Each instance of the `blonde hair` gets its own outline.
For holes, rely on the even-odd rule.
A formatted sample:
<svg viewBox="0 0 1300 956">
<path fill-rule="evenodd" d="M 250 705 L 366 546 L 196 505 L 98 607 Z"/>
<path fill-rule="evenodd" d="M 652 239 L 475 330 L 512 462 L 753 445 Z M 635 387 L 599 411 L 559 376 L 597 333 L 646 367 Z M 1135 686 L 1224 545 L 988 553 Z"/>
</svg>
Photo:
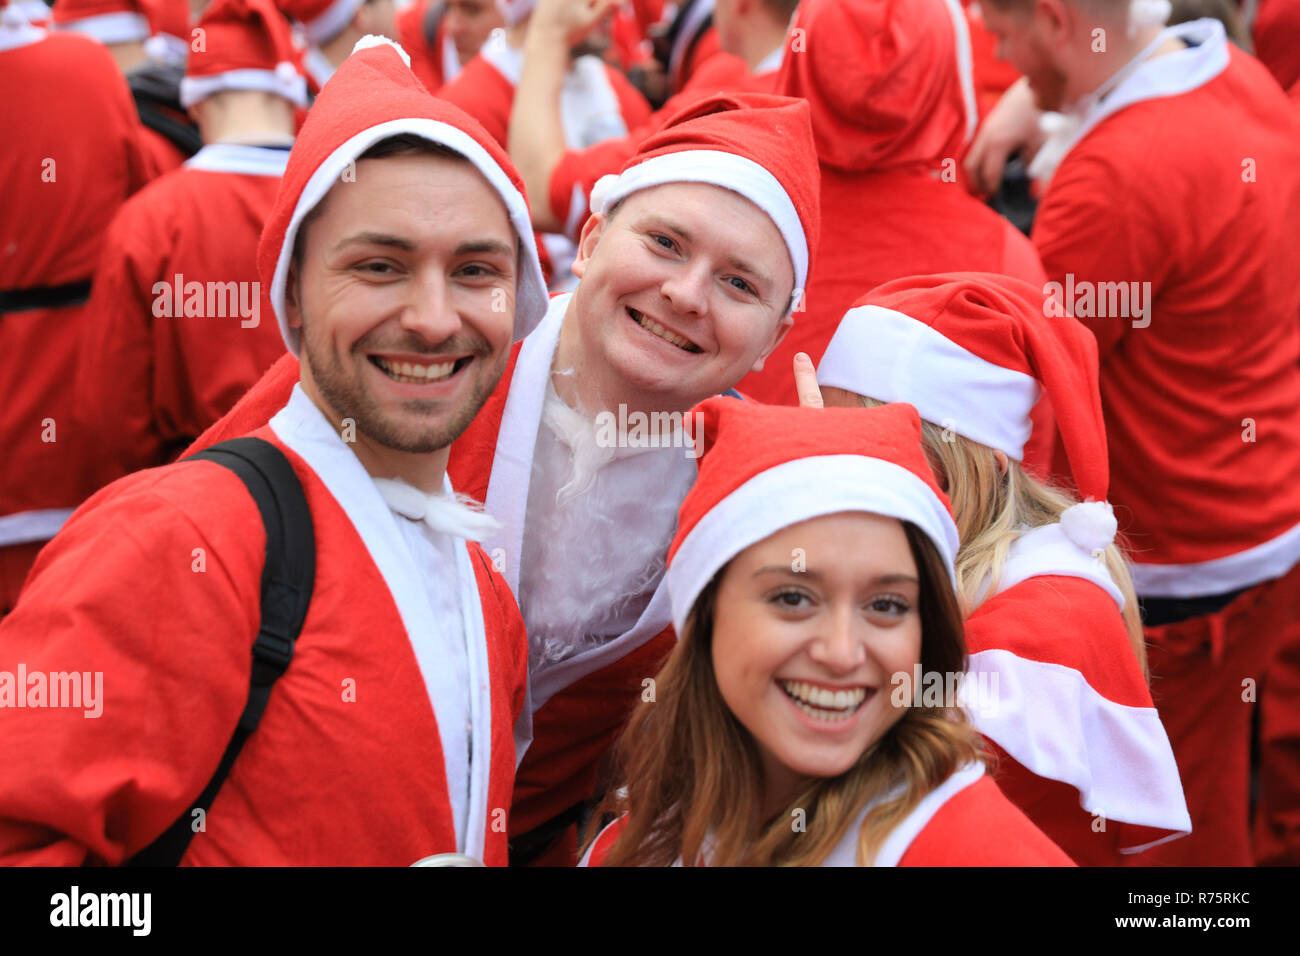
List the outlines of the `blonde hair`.
<svg viewBox="0 0 1300 956">
<path fill-rule="evenodd" d="M 967 617 L 990 595 L 995 593 L 1011 545 L 1024 531 L 1058 522 L 1063 511 L 1079 502 L 1067 492 L 1039 481 L 1028 474 L 1018 462 L 1008 459 L 1006 471 L 1002 474 L 993 449 L 923 419 L 922 434 L 926 452 L 941 486 L 949 496 L 961 543 L 955 562 L 958 588 Z M 1144 675 L 1148 676 L 1146 650 L 1137 598 L 1124 554 L 1118 544 L 1111 544 L 1102 555 L 1104 565 L 1126 601 L 1122 617 L 1133 650 Z M 869 408 L 883 403 L 874 399 L 861 397 L 862 404 Z"/>
<path fill-rule="evenodd" d="M 980 739 L 959 710 L 910 705 L 900 720 L 843 775 L 811 780 L 781 812 L 763 820 L 764 785 L 758 746 L 721 697 L 712 663 L 712 640 L 716 600 L 725 567 L 698 597 L 680 639 L 656 680 L 656 701 L 640 703 L 614 752 L 621 786 L 611 787 L 597 812 L 597 821 L 609 814 L 626 816 L 624 827 L 601 863 L 608 866 L 669 866 L 679 859 L 687 866 L 706 859 L 709 866 L 816 866 L 825 860 L 869 801 L 880 800 L 865 816 L 858 837 L 858 862 L 868 866 L 887 836 L 927 794 L 964 765 L 982 759 Z M 922 669 L 950 673 L 963 671 L 966 654 L 961 610 L 939 553 L 923 532 L 904 523 L 921 578 Z"/>
</svg>

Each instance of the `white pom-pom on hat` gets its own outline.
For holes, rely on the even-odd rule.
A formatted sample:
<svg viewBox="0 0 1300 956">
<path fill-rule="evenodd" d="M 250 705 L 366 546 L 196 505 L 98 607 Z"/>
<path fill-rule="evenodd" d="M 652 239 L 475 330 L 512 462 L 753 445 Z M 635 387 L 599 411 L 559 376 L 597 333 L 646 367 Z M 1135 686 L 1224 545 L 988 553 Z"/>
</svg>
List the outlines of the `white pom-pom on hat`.
<svg viewBox="0 0 1300 956">
<path fill-rule="evenodd" d="M 1128 24 L 1128 34 L 1131 36 L 1139 30 L 1149 27 L 1164 27 L 1172 13 L 1172 5 L 1169 0 L 1132 0 L 1129 7 Z"/>
<path fill-rule="evenodd" d="M 1072 542 L 1085 551 L 1098 558 L 1114 541 L 1118 528 L 1111 503 L 1103 501 L 1089 501 L 1067 508 L 1061 515 L 1060 521 L 1061 529 Z"/>
<path fill-rule="evenodd" d="M 285 84 L 292 83 L 300 74 L 294 64 L 288 61 L 282 61 L 277 63 L 274 70 L 274 74 L 277 80 Z"/>
<path fill-rule="evenodd" d="M 410 67 L 410 57 L 400 44 L 385 36 L 369 34 L 359 39 L 352 50 L 353 54 L 365 49 L 387 45 L 392 47 L 399 54 L 406 66 Z"/>
<path fill-rule="evenodd" d="M 590 208 L 592 213 L 603 213 L 607 211 L 608 197 L 616 186 L 619 180 L 619 176 L 614 174 L 607 174 L 602 176 L 595 182 L 590 194 Z"/>
<path fill-rule="evenodd" d="M 28 19 L 16 3 L 11 3 L 3 7 L 3 12 L 0 12 L 0 22 L 5 27 L 12 29 L 29 24 Z"/>
</svg>

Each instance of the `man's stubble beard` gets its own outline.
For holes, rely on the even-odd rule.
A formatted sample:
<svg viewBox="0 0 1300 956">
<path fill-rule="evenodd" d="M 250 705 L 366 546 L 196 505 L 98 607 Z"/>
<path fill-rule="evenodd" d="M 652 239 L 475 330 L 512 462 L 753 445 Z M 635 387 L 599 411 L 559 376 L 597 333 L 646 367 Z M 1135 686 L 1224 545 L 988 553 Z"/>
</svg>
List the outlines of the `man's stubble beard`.
<svg viewBox="0 0 1300 956">
<path fill-rule="evenodd" d="M 386 415 L 355 375 L 349 374 L 332 350 L 320 350 L 308 330 L 311 326 L 304 318 L 301 338 L 303 355 L 319 393 L 341 419 L 352 419 L 360 433 L 382 446 L 405 453 L 428 454 L 447 447 L 466 430 L 499 383 L 508 361 L 509 350 L 504 350 L 494 367 L 487 370 L 470 396 L 456 411 L 452 420 L 440 427 L 403 426 Z M 456 374 L 470 374 L 474 364 L 485 361 L 491 354 L 487 344 L 480 336 L 451 342 L 459 348 L 445 348 L 444 351 L 471 351 L 475 355 L 470 367 Z M 413 399 L 402 402 L 402 408 L 417 414 L 430 414 L 445 406 L 443 402 Z M 438 354 L 417 346 L 397 350 L 424 353 L 435 359 Z M 359 352 L 364 337 L 353 352 Z"/>
</svg>

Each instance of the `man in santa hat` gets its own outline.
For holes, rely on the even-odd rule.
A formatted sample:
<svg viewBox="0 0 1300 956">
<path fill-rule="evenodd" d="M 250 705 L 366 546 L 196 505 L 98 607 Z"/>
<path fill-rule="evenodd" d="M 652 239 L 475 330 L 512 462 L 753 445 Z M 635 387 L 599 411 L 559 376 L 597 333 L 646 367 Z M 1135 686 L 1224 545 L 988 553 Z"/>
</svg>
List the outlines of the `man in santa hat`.
<svg viewBox="0 0 1300 956">
<path fill-rule="evenodd" d="M 171 825 L 184 830 L 183 860 L 193 864 L 407 865 L 435 853 L 460 853 L 494 865 L 506 861 L 506 819 L 516 762 L 511 733 L 525 700 L 526 637 L 510 591 L 474 541 L 498 525 L 454 495 L 445 473 L 448 445 L 471 421 L 500 378 L 512 341 L 542 318 L 546 299 L 521 186 L 503 151 L 470 119 L 426 93 L 391 43 L 375 38 L 345 62 L 315 105 L 294 148 L 258 253 L 263 292 L 291 352 L 302 354 L 302 381 L 268 425 L 254 432 L 283 455 L 304 492 L 314 539 L 314 586 L 283 676 L 267 687 L 264 655 L 295 635 L 259 634 L 259 621 L 279 607 L 262 571 L 294 555 L 272 554 L 263 518 L 241 479 L 212 461 L 178 463 L 127 477 L 95 496 L 42 554 L 18 607 L 0 627 L 0 689 L 7 757 L 0 769 L 0 859 L 10 863 L 118 863 L 137 856 Z M 192 810 L 243 718 L 260 702 L 265 711 L 202 815 Z M 78 689 L 46 693 L 46 676 L 74 669 L 83 677 Z"/>
<path fill-rule="evenodd" d="M 509 150 L 533 199 L 531 208 L 536 229 L 576 238 L 586 221 L 591 190 L 599 177 L 618 171 L 636 151 L 638 145 L 694 100 L 725 90 L 772 92 L 785 51 L 787 33 L 798 0 L 724 0 L 715 6 L 713 19 L 722 49 L 692 74 L 688 82 L 643 124 L 624 135 L 584 147 L 572 143 L 564 121 L 564 75 L 568 35 L 590 19 L 593 9 L 585 0 L 541 0 L 530 20 L 525 46 L 524 69 L 510 118 Z"/>
<path fill-rule="evenodd" d="M 299 25 L 306 47 L 302 57 L 309 84 L 309 93 L 315 96 L 363 36 L 376 35 L 394 39 L 398 36 L 394 0 L 279 0 L 278 5 L 285 14 Z"/>
<path fill-rule="evenodd" d="M 0 312 L 0 380 L 6 383 L 6 400 L 0 404 L 0 445 L 4 450 L 4 479 L 0 484 L 0 618 L 10 610 L 38 550 L 95 487 L 85 473 L 89 437 L 73 425 L 71 389 L 93 273 L 106 228 L 123 201 L 146 182 L 148 171 L 140 143 L 140 127 L 125 83 L 105 46 L 87 37 L 33 27 L 12 4 L 0 11 L 0 139 L 5 144 L 0 163 L 6 187 L 0 232 Z"/>
<path fill-rule="evenodd" d="M 191 55 L 180 98 L 197 119 L 207 145 L 181 169 L 158 180 L 129 201 L 114 219 L 97 269 L 78 373 L 73 382 L 78 422 L 101 439 L 105 483 L 137 469 L 168 463 L 226 411 L 285 351 L 275 323 L 262 320 L 256 254 L 258 239 L 271 212 L 293 139 L 294 107 L 306 107 L 306 82 L 294 66 L 290 26 L 270 0 L 214 0 L 198 24 L 206 43 Z"/>
<path fill-rule="evenodd" d="M 603 180 L 593 195 L 593 215 L 581 235 L 574 271 L 581 278 L 575 293 L 555 296 L 539 329 L 515 349 L 506 377 L 475 422 L 454 445 L 448 470 L 459 489 L 482 500 L 505 527 L 484 545 L 518 597 L 529 632 L 531 705 L 516 734 L 522 759 L 511 817 L 513 861 L 576 862 L 576 823 L 597 786 L 597 769 L 636 699 L 653 692 L 652 679 L 674 640 L 661 576 L 678 506 L 696 472 L 676 425 L 700 398 L 728 391 L 747 371 L 760 366 L 788 330 L 815 251 L 819 229 L 818 176 L 806 102 L 760 94 L 732 94 L 703 100 L 645 142 L 620 175 Z M 196 443 L 200 448 L 255 427 L 283 402 L 299 372 L 288 358 L 279 362 L 235 408 Z"/>
<path fill-rule="evenodd" d="M 1284 93 L 1262 65 L 1227 42 L 1221 22 L 1207 18 L 1162 29 L 1167 3 L 985 0 L 984 20 L 1026 79 L 1010 89 L 969 159 L 974 177 L 997 175 L 1009 125 L 1026 137 L 1038 121 L 1037 109 L 1055 111 L 1030 170 L 1046 187 L 1032 233 L 1055 294 L 1098 338 L 1102 399 L 1111 451 L 1111 494 L 1134 558 L 1134 580 L 1147 623 L 1153 693 L 1177 754 L 1195 830 L 1191 837 L 1152 852 L 1155 863 L 1239 865 L 1252 861 L 1249 821 L 1251 723 L 1259 688 L 1261 748 L 1257 857 L 1274 862 L 1300 862 L 1300 702 L 1294 673 L 1272 668 L 1272 655 L 1300 629 L 1300 329 L 1300 250 L 1293 239 L 1300 208 L 1300 129 Z M 1160 129 L 1159 148 L 1152 148 L 1151 130 Z"/>
<path fill-rule="evenodd" d="M 459 73 L 462 67 L 474 57 L 492 32 L 505 26 L 504 5 L 496 0 L 420 0 L 399 13 L 397 20 L 400 41 L 411 57 L 413 71 L 431 92 L 436 92 Z"/>
</svg>

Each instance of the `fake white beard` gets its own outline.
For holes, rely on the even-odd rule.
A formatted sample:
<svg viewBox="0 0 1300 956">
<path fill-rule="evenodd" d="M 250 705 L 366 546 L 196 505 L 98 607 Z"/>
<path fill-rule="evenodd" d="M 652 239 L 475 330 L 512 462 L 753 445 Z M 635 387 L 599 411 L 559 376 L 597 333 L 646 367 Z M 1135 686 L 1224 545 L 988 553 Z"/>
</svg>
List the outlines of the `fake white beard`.
<svg viewBox="0 0 1300 956">
<path fill-rule="evenodd" d="M 630 629 L 643 612 L 662 577 L 680 503 L 695 476 L 696 466 L 679 448 L 648 449 L 630 454 L 596 444 L 596 424 L 582 413 L 567 407 L 549 387 L 536 449 L 527 510 L 520 583 L 520 603 L 529 636 L 531 670 L 553 664 L 600 645 Z"/>
</svg>

